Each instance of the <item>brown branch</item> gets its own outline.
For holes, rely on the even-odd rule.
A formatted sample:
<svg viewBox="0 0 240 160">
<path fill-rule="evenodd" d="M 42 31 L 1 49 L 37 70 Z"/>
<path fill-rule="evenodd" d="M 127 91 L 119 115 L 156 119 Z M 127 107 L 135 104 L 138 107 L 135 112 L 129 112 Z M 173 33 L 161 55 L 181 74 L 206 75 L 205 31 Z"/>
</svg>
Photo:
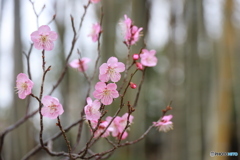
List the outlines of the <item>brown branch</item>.
<svg viewBox="0 0 240 160">
<path fill-rule="evenodd" d="M 39 144 L 26 154 L 22 159 L 22 160 L 26 160 L 32 156 L 36 153 L 42 149 L 40 148 L 42 148 L 40 144 Z M 62 132 L 60 131 L 53 136 L 47 140 L 44 141 L 44 145 L 47 145 L 48 142 L 53 141 L 60 137 L 62 134 Z M 67 132 L 73 127 L 80 123 L 83 123 L 83 119 L 81 117 L 80 119 L 70 125 L 64 129 L 65 131 L 66 132 Z"/>
<path fill-rule="evenodd" d="M 55 19 L 56 18 L 56 14 L 55 13 L 52 17 L 52 19 L 46 24 L 48 25 L 52 23 Z"/>
<path fill-rule="evenodd" d="M 91 3 L 90 2 L 89 0 L 87 5 L 84 5 L 84 12 L 81 18 L 78 30 L 79 33 L 82 27 L 83 21 L 87 12 L 87 10 Z"/>
<path fill-rule="evenodd" d="M 59 127 L 61 131 L 67 145 L 69 154 L 69 158 L 72 159 L 73 159 L 71 153 L 71 148 L 70 143 L 66 136 L 65 132 L 62 127 L 59 116 L 57 118 L 58 122 L 57 126 L 58 124 Z"/>
<path fill-rule="evenodd" d="M 143 71 L 143 72 L 140 84 L 139 85 L 137 94 L 135 100 L 133 107 L 134 109 L 137 105 L 138 99 L 139 99 L 140 93 L 144 79 L 145 74 L 146 70 L 145 68 Z"/>
<path fill-rule="evenodd" d="M 31 0 L 29 0 L 32 5 L 33 10 L 36 17 L 37 27 L 39 27 L 39 17 L 45 8 L 45 6 L 44 4 L 40 12 L 38 13 L 37 14 L 34 4 L 35 3 Z"/>
</svg>

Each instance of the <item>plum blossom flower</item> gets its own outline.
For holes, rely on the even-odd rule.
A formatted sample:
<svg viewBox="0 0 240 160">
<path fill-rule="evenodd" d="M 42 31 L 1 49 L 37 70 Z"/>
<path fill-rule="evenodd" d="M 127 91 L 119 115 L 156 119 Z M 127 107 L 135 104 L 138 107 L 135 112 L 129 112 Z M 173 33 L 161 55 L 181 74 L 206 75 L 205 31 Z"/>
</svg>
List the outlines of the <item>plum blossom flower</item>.
<svg viewBox="0 0 240 160">
<path fill-rule="evenodd" d="M 173 123 L 169 120 L 171 120 L 173 116 L 172 115 L 168 115 L 163 117 L 162 116 L 161 120 L 157 121 L 158 122 L 153 122 L 154 126 L 157 127 L 158 127 L 159 131 L 163 131 L 166 132 L 172 129 L 173 129 Z"/>
<path fill-rule="evenodd" d="M 91 37 L 93 42 L 96 42 L 98 40 L 100 32 L 101 32 L 101 27 L 99 23 L 94 24 L 92 26 L 92 30 L 90 34 L 87 36 L 90 36 Z M 96 1 L 95 3 L 97 3 Z"/>
<path fill-rule="evenodd" d="M 101 116 L 101 112 L 99 110 L 101 106 L 101 104 L 98 100 L 92 101 L 93 100 L 89 97 L 85 100 L 87 100 L 87 104 L 84 108 L 85 113 L 86 115 L 86 119 L 91 121 L 95 121 L 93 120 L 97 121 Z"/>
<path fill-rule="evenodd" d="M 109 105 L 113 102 L 113 98 L 115 98 L 119 97 L 119 94 L 117 90 L 115 89 L 117 89 L 117 85 L 114 83 L 105 84 L 104 82 L 100 82 L 96 83 L 95 87 L 95 91 L 93 92 L 93 96 L 97 99 L 101 100 L 101 104 L 102 103 L 105 105 Z"/>
<path fill-rule="evenodd" d="M 42 107 L 41 112 L 42 115 L 49 118 L 54 119 L 56 118 L 64 112 L 63 108 L 58 99 L 54 97 L 50 96 L 44 96 L 42 100 L 42 102 L 44 107 Z"/>
<path fill-rule="evenodd" d="M 57 33 L 53 31 L 51 31 L 50 27 L 46 25 L 42 25 L 44 26 L 39 27 L 37 31 L 34 31 L 31 35 L 31 40 L 33 41 L 34 45 L 35 48 L 40 50 L 43 49 L 49 51 L 53 49 L 54 45 L 53 41 L 56 41 L 58 37 Z"/>
<path fill-rule="evenodd" d="M 125 139 L 128 135 L 129 134 L 125 131 L 124 130 L 127 124 L 128 119 L 128 115 L 129 117 L 129 126 L 133 121 L 134 117 L 131 115 L 129 116 L 129 113 L 125 113 L 122 117 L 117 116 L 113 121 L 110 126 L 109 129 L 112 133 L 113 138 L 114 137 L 117 137 L 118 139 L 122 138 L 121 139 Z M 112 117 L 108 116 L 106 119 L 109 123 L 112 119 Z M 123 136 L 122 133 L 123 131 L 124 131 Z M 122 137 L 120 136 L 122 135 Z"/>
<path fill-rule="evenodd" d="M 33 87 L 34 83 L 29 79 L 27 75 L 23 73 L 19 73 L 17 76 L 16 85 L 16 87 L 18 91 L 18 95 L 20 99 L 25 99 L 27 95 L 31 94 L 32 93 L 31 91 Z"/>
<path fill-rule="evenodd" d="M 144 28 L 139 28 L 136 26 L 134 26 L 131 19 L 126 16 L 128 15 L 124 15 L 125 20 L 122 23 L 123 28 L 125 36 L 124 39 L 125 37 L 125 43 L 128 45 L 132 45 L 134 44 L 139 40 L 140 34 L 143 29 Z"/>
<path fill-rule="evenodd" d="M 118 59 L 115 57 L 110 57 L 107 62 L 108 63 L 104 63 L 100 66 L 99 70 L 100 72 L 99 77 L 100 81 L 104 82 L 108 82 L 110 80 L 113 82 L 118 82 L 120 80 L 121 76 L 120 72 L 123 72 L 125 70 L 125 66 L 122 62 L 118 62 Z"/>
<path fill-rule="evenodd" d="M 150 67 L 156 66 L 156 65 L 158 61 L 158 60 L 155 56 L 156 52 L 157 51 L 153 50 L 148 51 L 147 49 L 143 49 L 141 55 L 140 53 L 141 63 L 142 65 Z"/>
<path fill-rule="evenodd" d="M 96 3 L 100 2 L 100 0 L 90 0 L 91 3 Z"/>
<path fill-rule="evenodd" d="M 88 68 L 87 63 L 88 63 L 92 60 L 86 57 L 84 57 L 80 59 L 76 59 L 69 63 L 69 64 L 72 68 L 76 68 L 81 72 L 85 72 L 87 69 Z"/>
<path fill-rule="evenodd" d="M 102 123 L 101 121 L 98 127 L 98 128 L 94 134 L 94 138 L 95 138 L 99 137 L 102 133 L 104 134 L 100 137 L 105 137 L 109 136 L 110 132 L 108 129 L 104 132 L 104 131 L 108 125 L 109 123 L 106 121 L 102 121 Z M 91 121 L 91 124 L 94 130 L 97 126 L 98 122 L 99 121 Z"/>
</svg>

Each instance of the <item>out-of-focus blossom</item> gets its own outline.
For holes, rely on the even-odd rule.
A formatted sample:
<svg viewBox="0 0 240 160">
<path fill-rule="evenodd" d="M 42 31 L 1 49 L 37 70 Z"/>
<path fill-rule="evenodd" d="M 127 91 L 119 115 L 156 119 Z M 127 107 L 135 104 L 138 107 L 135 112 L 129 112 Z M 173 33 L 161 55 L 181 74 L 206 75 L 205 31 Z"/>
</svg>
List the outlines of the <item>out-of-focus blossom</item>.
<svg viewBox="0 0 240 160">
<path fill-rule="evenodd" d="M 173 123 L 169 120 L 171 120 L 173 116 L 171 115 L 167 115 L 169 116 L 163 116 L 165 117 L 161 118 L 162 119 L 156 122 L 153 122 L 154 126 L 157 127 L 158 127 L 159 131 L 163 131 L 166 132 L 173 129 Z"/>
<path fill-rule="evenodd" d="M 132 20 L 131 19 L 126 16 L 128 15 L 124 15 L 125 20 L 121 23 L 123 27 L 124 33 L 125 43 L 128 45 L 132 45 L 134 44 L 139 40 L 140 34 L 143 28 L 138 28 L 138 27 L 133 25 L 132 22 Z"/>
<path fill-rule="evenodd" d="M 125 70 L 125 66 L 122 62 L 118 62 L 118 59 L 115 57 L 110 57 L 107 62 L 108 63 L 104 63 L 100 66 L 99 70 L 100 72 L 99 77 L 100 81 L 104 82 L 108 82 L 110 80 L 113 82 L 118 82 L 120 80 L 121 76 L 120 72 L 123 72 Z"/>
<path fill-rule="evenodd" d="M 122 138 L 121 139 L 125 139 L 128 135 L 128 134 L 125 129 L 125 132 L 124 130 L 127 124 L 128 118 L 129 115 L 129 125 L 133 122 L 133 118 L 135 118 L 131 115 L 128 114 L 130 113 L 126 113 L 121 117 L 117 116 L 113 121 L 110 126 L 109 129 L 111 132 L 113 137 L 117 137 L 118 139 Z M 109 122 L 114 118 L 109 116 L 105 119 Z M 123 136 L 122 133 L 123 131 L 124 131 Z M 122 137 L 120 136 L 122 135 Z"/>
<path fill-rule="evenodd" d="M 87 100 L 87 104 L 84 108 L 85 113 L 86 115 L 86 119 L 92 121 L 97 121 L 101 116 L 101 112 L 99 110 L 101 106 L 101 104 L 98 100 L 92 101 L 93 100 L 89 97 L 85 100 Z"/>
<path fill-rule="evenodd" d="M 153 50 L 148 51 L 147 49 L 143 49 L 141 54 L 140 55 L 141 60 L 141 64 L 145 66 L 152 67 L 157 65 L 158 60 L 155 55 L 157 53 L 155 52 L 157 51 Z"/>
<path fill-rule="evenodd" d="M 29 79 L 27 75 L 23 73 L 19 73 L 17 77 L 16 83 L 16 87 L 18 91 L 17 90 L 19 98 L 21 99 L 25 99 L 27 95 L 31 94 L 32 93 L 31 91 L 33 87 L 34 83 Z"/>
<path fill-rule="evenodd" d="M 57 118 L 60 115 L 64 112 L 63 108 L 58 99 L 54 97 L 50 96 L 44 96 L 42 100 L 43 106 L 41 110 L 41 114 L 46 117 L 53 119 Z"/>
<path fill-rule="evenodd" d="M 88 63 L 92 60 L 91 59 L 84 57 L 80 59 L 76 59 L 69 63 L 69 64 L 72 68 L 76 68 L 81 72 L 85 72 L 87 69 L 88 68 L 87 63 Z"/>
<path fill-rule="evenodd" d="M 54 44 L 53 41 L 56 41 L 58 37 L 57 33 L 53 31 L 51 31 L 50 27 L 46 25 L 42 25 L 44 26 L 39 27 L 37 31 L 34 31 L 31 35 L 31 40 L 33 41 L 34 45 L 35 48 L 40 50 L 43 49 L 49 51 L 53 49 L 54 48 Z"/>
<path fill-rule="evenodd" d="M 98 128 L 94 134 L 94 138 L 96 138 L 100 136 L 102 134 L 101 138 L 102 137 L 106 137 L 109 136 L 109 132 L 110 133 L 108 129 L 104 132 L 104 131 L 108 125 L 109 123 L 106 121 L 102 121 L 102 123 L 101 121 L 98 127 Z M 94 130 L 97 126 L 98 122 L 99 121 L 91 121 L 91 124 Z"/>
<path fill-rule="evenodd" d="M 98 40 L 100 32 L 101 32 L 101 27 L 99 23 L 94 24 L 92 26 L 92 30 L 90 34 L 87 36 L 90 36 L 91 37 L 93 42 L 96 42 Z M 96 1 L 95 3 L 97 3 Z"/>
<path fill-rule="evenodd" d="M 90 0 L 91 3 L 96 3 L 100 2 L 100 0 Z"/>
<path fill-rule="evenodd" d="M 110 105 L 113 101 L 113 99 L 119 97 L 119 94 L 117 90 L 115 89 L 117 89 L 117 85 L 114 83 L 105 84 L 104 82 L 98 82 L 95 86 L 95 91 L 93 92 L 93 96 L 97 99 L 101 100 L 101 104 L 102 103 L 105 105 Z"/>
</svg>

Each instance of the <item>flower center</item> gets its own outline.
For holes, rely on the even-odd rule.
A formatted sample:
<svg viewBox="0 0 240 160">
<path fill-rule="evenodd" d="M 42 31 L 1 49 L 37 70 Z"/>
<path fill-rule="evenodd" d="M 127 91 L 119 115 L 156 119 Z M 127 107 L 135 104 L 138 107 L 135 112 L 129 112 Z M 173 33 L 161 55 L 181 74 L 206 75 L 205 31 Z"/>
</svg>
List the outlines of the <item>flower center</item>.
<svg viewBox="0 0 240 160">
<path fill-rule="evenodd" d="M 109 91 L 111 90 L 105 89 L 103 92 L 104 96 L 109 96 L 111 92 Z"/>
<path fill-rule="evenodd" d="M 42 35 L 40 39 L 42 43 L 43 41 L 43 43 L 46 42 L 48 40 L 47 35 Z"/>
<path fill-rule="evenodd" d="M 108 67 L 108 71 L 107 71 L 109 75 L 111 75 L 115 74 L 115 69 L 111 67 Z"/>
<path fill-rule="evenodd" d="M 25 90 L 29 87 L 28 86 L 27 83 L 22 83 L 21 86 L 22 89 Z"/>
<path fill-rule="evenodd" d="M 57 106 L 54 104 L 53 104 L 49 106 L 50 108 L 50 112 L 52 113 L 56 111 L 57 110 Z"/>
</svg>

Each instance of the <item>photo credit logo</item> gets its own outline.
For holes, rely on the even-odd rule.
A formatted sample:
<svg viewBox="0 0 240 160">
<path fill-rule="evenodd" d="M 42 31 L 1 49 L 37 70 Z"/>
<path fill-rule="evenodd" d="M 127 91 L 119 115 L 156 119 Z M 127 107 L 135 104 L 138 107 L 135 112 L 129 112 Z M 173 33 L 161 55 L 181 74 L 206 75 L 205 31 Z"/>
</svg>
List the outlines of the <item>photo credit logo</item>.
<svg viewBox="0 0 240 160">
<path fill-rule="evenodd" d="M 238 152 L 219 152 L 211 151 L 210 153 L 210 157 L 221 156 L 238 156 Z"/>
</svg>

